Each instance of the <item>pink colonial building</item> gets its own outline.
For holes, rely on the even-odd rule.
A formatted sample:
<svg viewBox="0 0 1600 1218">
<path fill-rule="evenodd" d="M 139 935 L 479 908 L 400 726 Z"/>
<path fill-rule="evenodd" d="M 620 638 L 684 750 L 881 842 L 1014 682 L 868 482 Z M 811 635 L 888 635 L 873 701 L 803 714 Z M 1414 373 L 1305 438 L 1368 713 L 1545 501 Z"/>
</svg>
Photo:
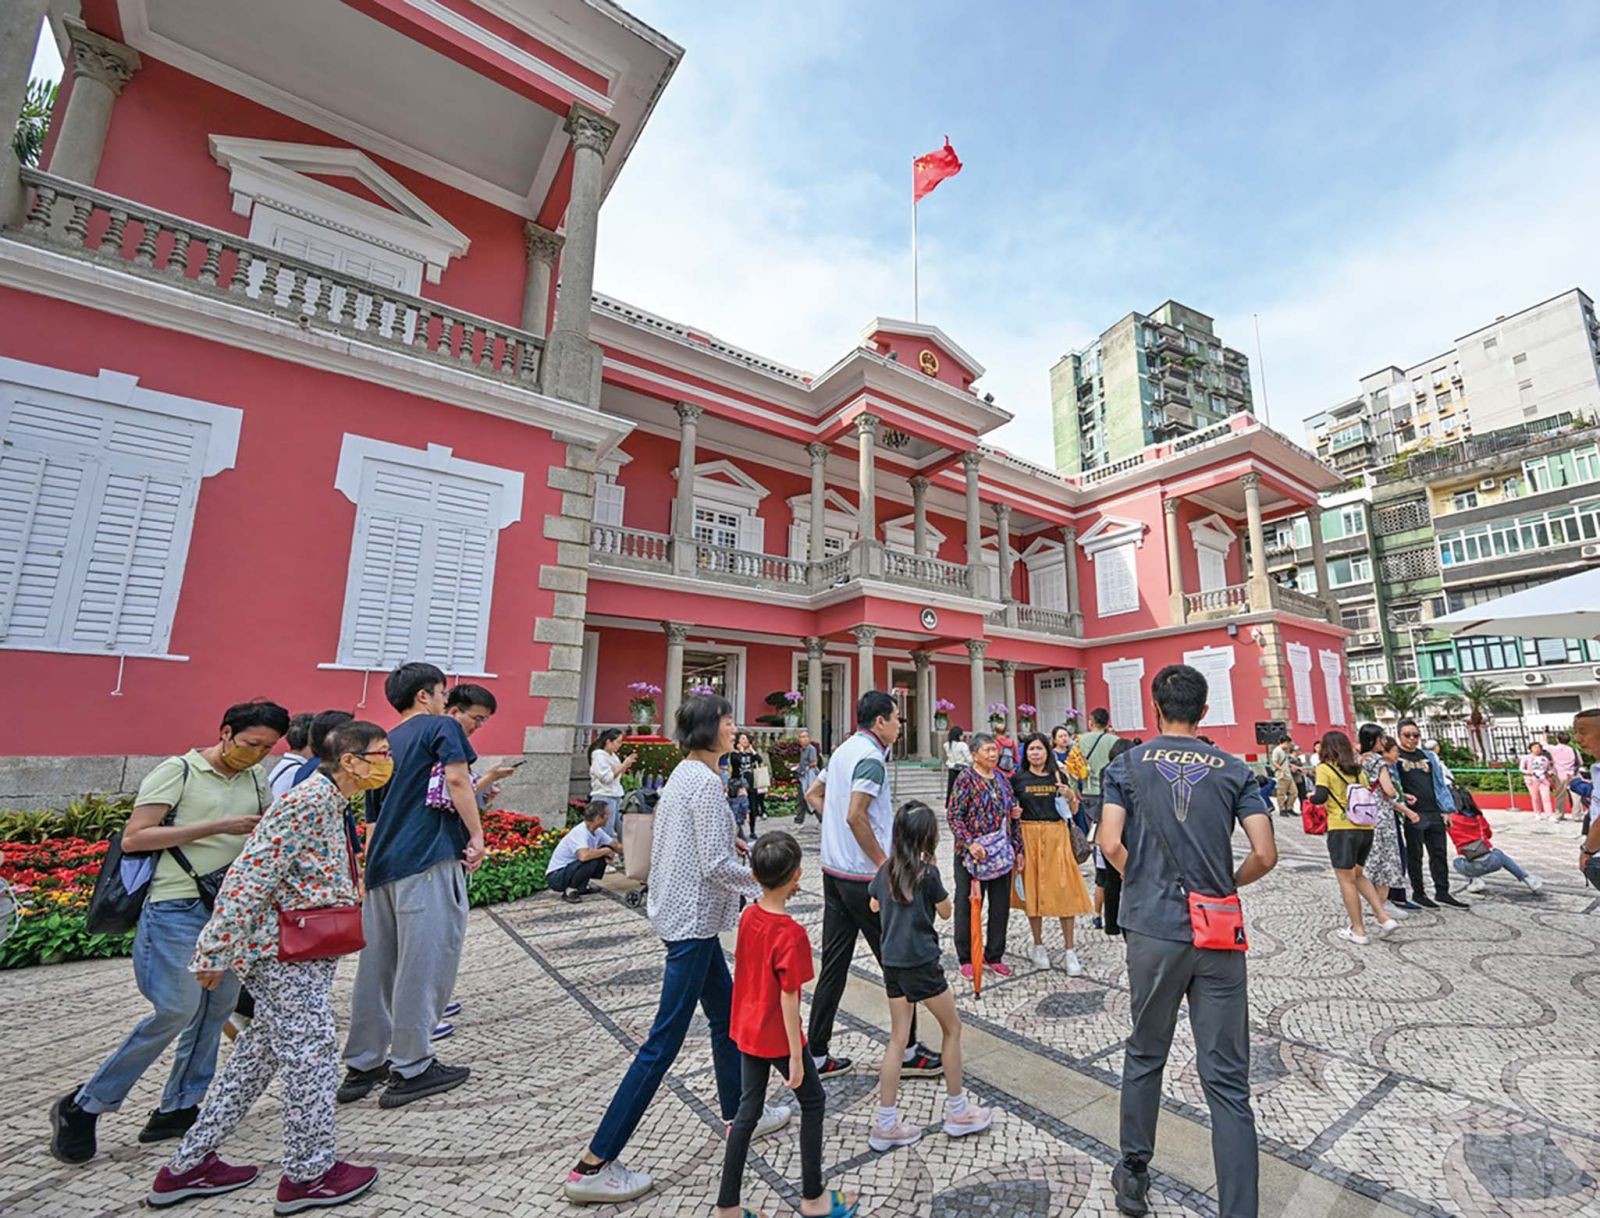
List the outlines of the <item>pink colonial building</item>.
<svg viewBox="0 0 1600 1218">
<path fill-rule="evenodd" d="M 1080 478 L 1065 478 L 984 443 L 1010 416 L 976 386 L 984 368 L 939 328 L 878 318 L 831 368 L 807 375 L 592 291 L 599 208 L 682 51 L 628 14 L 600 0 L 81 0 L 15 0 L 0 9 L 0 107 L 18 108 L 39 23 L 48 19 L 70 68 L 39 170 L 0 150 L 0 679 L 0 804 L 131 789 L 149 759 L 210 738 L 223 705 L 263 695 L 302 711 L 342 706 L 387 723 L 381 676 L 399 660 L 421 658 L 496 690 L 501 712 L 476 740 L 483 752 L 527 757 L 509 803 L 537 809 L 563 801 L 571 754 L 598 724 L 625 722 L 631 681 L 664 686 L 663 715 L 695 684 L 720 688 L 751 723 L 774 691 L 805 690 L 804 719 L 825 739 L 841 739 L 859 690 L 888 687 L 904 700 L 907 757 L 932 756 L 936 699 L 964 726 L 985 720 L 989 703 L 1035 704 L 1042 726 L 1098 704 L 1129 734 L 1152 733 L 1144 687 L 1163 663 L 1193 662 L 1213 681 L 1207 733 L 1228 749 L 1253 755 L 1255 722 L 1284 719 L 1308 733 L 1351 721 L 1340 629 L 1325 602 L 1269 581 L 1263 526 L 1304 510 L 1338 479 L 1310 455 L 1244 414 Z"/>
</svg>

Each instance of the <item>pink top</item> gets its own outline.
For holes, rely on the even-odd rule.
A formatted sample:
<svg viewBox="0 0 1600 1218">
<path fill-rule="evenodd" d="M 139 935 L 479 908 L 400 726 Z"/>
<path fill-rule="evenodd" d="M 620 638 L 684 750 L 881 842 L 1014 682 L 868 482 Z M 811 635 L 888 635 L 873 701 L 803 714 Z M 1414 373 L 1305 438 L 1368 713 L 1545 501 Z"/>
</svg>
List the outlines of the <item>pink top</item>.
<svg viewBox="0 0 1600 1218">
<path fill-rule="evenodd" d="M 1572 746 L 1559 743 L 1548 746 L 1546 751 L 1552 762 L 1556 775 L 1563 779 L 1569 779 L 1576 773 L 1578 766 L 1578 753 Z"/>
</svg>

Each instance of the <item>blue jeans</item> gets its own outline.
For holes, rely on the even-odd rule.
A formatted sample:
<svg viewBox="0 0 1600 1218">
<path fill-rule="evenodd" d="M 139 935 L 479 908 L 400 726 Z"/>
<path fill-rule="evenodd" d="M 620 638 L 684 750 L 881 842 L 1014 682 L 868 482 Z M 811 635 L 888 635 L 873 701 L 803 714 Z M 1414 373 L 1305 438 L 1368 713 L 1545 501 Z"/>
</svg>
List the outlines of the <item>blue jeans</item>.
<svg viewBox="0 0 1600 1218">
<path fill-rule="evenodd" d="M 590 1144 L 591 1153 L 603 1161 L 610 1162 L 620 1155 L 681 1049 L 697 1004 L 708 1021 L 720 1111 L 724 1120 L 731 1122 L 738 1112 L 741 1095 L 741 1054 L 729 1037 L 732 981 L 718 937 L 668 942 L 662 992 L 654 1024 L 616 1092 Z"/>
<path fill-rule="evenodd" d="M 221 1029 L 236 1005 L 240 984 L 234 972 L 226 972 L 214 990 L 202 990 L 190 968 L 198 937 L 210 916 L 199 899 L 148 902 L 142 911 L 132 950 L 134 976 L 140 991 L 154 1008 L 80 1090 L 76 1100 L 85 1111 L 96 1114 L 117 1110 L 136 1082 L 177 1037 L 176 1055 L 159 1105 L 165 1113 L 199 1105 L 215 1075 Z"/>
<path fill-rule="evenodd" d="M 608 810 L 606 830 L 610 836 L 620 842 L 621 834 L 620 807 L 621 800 L 617 797 L 590 795 L 590 802 L 605 805 Z"/>
<path fill-rule="evenodd" d="M 1476 879 L 1498 870 L 1503 869 L 1519 881 L 1526 880 L 1527 874 L 1513 859 L 1498 848 L 1491 848 L 1487 854 L 1476 860 L 1471 860 L 1458 856 L 1454 861 L 1454 869 L 1472 879 Z"/>
</svg>

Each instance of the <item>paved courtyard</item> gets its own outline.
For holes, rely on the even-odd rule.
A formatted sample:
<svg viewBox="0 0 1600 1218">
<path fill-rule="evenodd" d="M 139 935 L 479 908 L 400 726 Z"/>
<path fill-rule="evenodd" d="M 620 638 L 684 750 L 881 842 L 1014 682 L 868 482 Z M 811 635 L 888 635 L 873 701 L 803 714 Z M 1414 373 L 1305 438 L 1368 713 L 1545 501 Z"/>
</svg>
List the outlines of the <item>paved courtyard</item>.
<svg viewBox="0 0 1600 1218">
<path fill-rule="evenodd" d="M 1573 868 L 1577 830 L 1500 813 L 1496 839 L 1548 882 L 1538 896 L 1498 876 L 1472 910 L 1413 915 L 1389 940 L 1361 949 L 1332 939 L 1341 918 L 1322 842 L 1279 820 L 1284 857 L 1277 872 L 1249 891 L 1255 1099 L 1263 1146 L 1264 1214 L 1600 1218 L 1600 906 Z M 353 1214 L 574 1215 L 556 1185 L 592 1130 L 655 1009 L 662 955 L 642 916 L 603 896 L 573 908 L 543 897 L 473 914 L 458 996 L 466 1006 L 444 1058 L 473 1065 L 474 1079 L 459 1092 L 386 1113 L 371 1100 L 339 1110 L 341 1151 L 383 1169 L 378 1192 L 345 1211 Z M 971 1091 L 1003 1110 L 991 1133 L 955 1142 L 934 1132 L 916 1146 L 883 1156 L 866 1149 L 885 1010 L 872 959 L 862 951 L 834 1050 L 855 1057 L 859 1071 L 830 1081 L 825 1156 L 833 1183 L 863 1191 L 863 1215 L 956 1218 L 1108 1214 L 1122 1040 L 1128 1020 L 1120 945 L 1081 924 L 1085 977 L 1033 970 L 1015 952 L 1027 944 L 1026 920 L 1012 920 L 1014 977 L 964 997 Z M 0 1166 L 0 1214 L 80 1216 L 134 1213 L 164 1151 L 133 1140 L 162 1080 L 153 1070 L 120 1114 L 101 1120 L 101 1155 L 83 1169 L 59 1166 L 46 1152 L 48 1104 L 94 1065 L 143 1010 L 125 960 L 0 973 L 0 1035 L 9 1053 Z M 722 1146 L 703 1023 L 698 1020 L 683 1055 L 631 1145 L 626 1161 L 657 1176 L 658 1190 L 633 1205 L 595 1212 L 661 1218 L 708 1213 Z M 1202 1095 L 1182 1025 L 1167 1078 L 1153 1213 L 1216 1214 Z M 755 1146 L 745 1203 L 771 1214 L 791 1212 L 798 1170 L 795 1126 Z M 279 1107 L 274 1087 L 225 1150 L 231 1160 L 272 1164 L 277 1151 Z M 264 1181 L 245 1193 L 183 1207 L 196 1215 L 268 1212 L 272 1187 Z M 817 936 L 821 913 L 814 827 L 801 832 L 811 867 L 795 911 Z M 913 1120 L 932 1127 L 941 1090 L 934 1082 L 907 1082 L 902 1099 Z M 341 1010 L 355 969 L 340 969 Z"/>
</svg>

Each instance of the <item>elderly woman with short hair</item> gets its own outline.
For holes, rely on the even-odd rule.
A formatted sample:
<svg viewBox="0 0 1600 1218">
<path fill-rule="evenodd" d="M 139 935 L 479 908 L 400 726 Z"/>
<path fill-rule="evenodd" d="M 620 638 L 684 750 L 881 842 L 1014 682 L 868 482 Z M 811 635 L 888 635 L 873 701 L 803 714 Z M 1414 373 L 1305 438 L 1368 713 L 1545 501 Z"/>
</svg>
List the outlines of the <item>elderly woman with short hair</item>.
<svg viewBox="0 0 1600 1218">
<path fill-rule="evenodd" d="M 1015 856 L 1014 870 L 1024 870 L 1020 824 L 1021 809 L 1007 775 L 999 769 L 1000 749 L 994 736 L 978 732 L 969 738 L 973 764 L 957 776 L 947 808 L 947 820 L 954 839 L 955 944 L 963 976 L 971 978 L 974 968 L 983 966 L 1003 977 L 1013 972 L 1004 962 L 1010 907 L 1011 870 L 976 883 L 989 903 L 982 962 L 971 960 L 970 890 L 974 881 L 967 864 L 985 862 L 988 852 L 981 840 L 1004 831 Z"/>
</svg>

